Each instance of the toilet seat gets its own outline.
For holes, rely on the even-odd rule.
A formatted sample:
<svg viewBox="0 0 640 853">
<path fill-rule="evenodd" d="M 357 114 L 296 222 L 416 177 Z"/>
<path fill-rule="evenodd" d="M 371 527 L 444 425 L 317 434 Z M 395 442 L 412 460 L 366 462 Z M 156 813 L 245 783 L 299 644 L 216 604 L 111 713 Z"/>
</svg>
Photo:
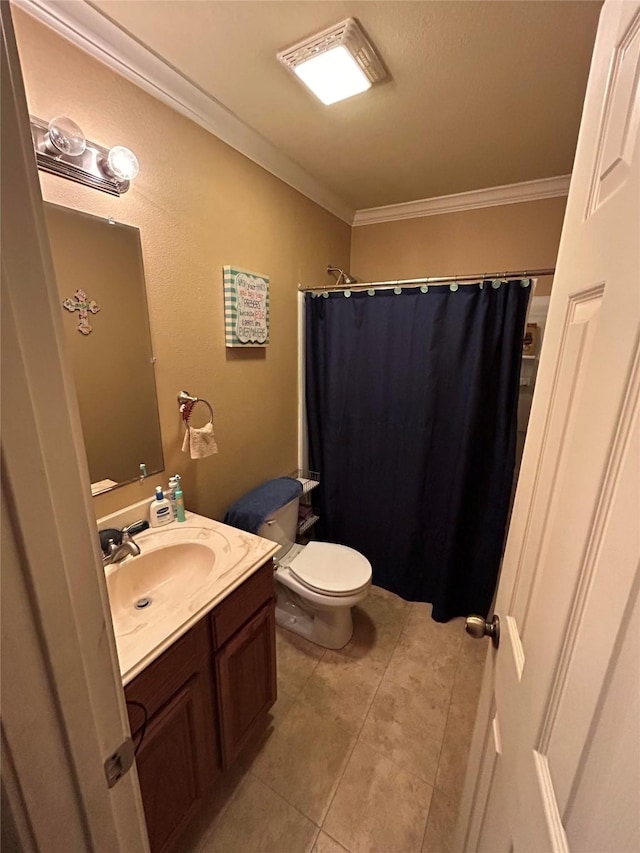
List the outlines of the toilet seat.
<svg viewBox="0 0 640 853">
<path fill-rule="evenodd" d="M 354 549 L 339 544 L 312 541 L 289 563 L 288 567 L 291 573 L 302 585 L 315 592 L 336 597 L 353 595 L 368 587 L 371 581 L 372 572 L 370 563 L 364 556 Z"/>
</svg>

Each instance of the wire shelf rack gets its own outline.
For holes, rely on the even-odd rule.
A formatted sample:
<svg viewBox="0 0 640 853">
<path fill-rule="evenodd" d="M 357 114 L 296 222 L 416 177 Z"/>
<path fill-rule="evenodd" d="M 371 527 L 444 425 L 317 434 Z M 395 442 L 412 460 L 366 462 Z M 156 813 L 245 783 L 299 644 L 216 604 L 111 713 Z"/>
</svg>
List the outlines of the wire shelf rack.
<svg viewBox="0 0 640 853">
<path fill-rule="evenodd" d="M 298 480 L 303 485 L 303 495 L 308 493 L 313 489 L 319 485 L 320 477 L 319 473 L 308 470 L 296 469 L 288 475 Z"/>
<path fill-rule="evenodd" d="M 306 535 L 319 519 L 311 504 L 309 493 L 319 485 L 320 477 L 319 473 L 310 470 L 296 469 L 289 475 L 299 481 L 303 488 L 300 505 L 297 532 L 298 540 Z"/>
<path fill-rule="evenodd" d="M 302 536 L 319 520 L 319 516 L 312 512 L 301 520 L 299 520 L 297 531 L 298 536 Z"/>
</svg>

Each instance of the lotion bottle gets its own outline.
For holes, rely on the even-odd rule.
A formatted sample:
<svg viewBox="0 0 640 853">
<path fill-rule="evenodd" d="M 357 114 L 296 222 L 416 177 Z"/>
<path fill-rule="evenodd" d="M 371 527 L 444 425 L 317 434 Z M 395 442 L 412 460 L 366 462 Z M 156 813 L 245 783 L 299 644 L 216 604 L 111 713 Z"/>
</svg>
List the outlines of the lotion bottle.
<svg viewBox="0 0 640 853">
<path fill-rule="evenodd" d="M 181 486 L 180 479 L 181 481 L 180 475 L 176 475 L 175 479 L 177 482 L 176 491 L 175 489 L 177 520 L 179 522 L 184 522 L 186 521 L 183 492 Z"/>
<path fill-rule="evenodd" d="M 162 486 L 157 486 L 155 492 L 155 497 L 150 506 L 150 523 L 152 527 L 158 527 L 163 526 L 173 521 L 173 515 L 170 501 L 163 496 Z"/>
<path fill-rule="evenodd" d="M 171 503 L 173 519 L 176 520 L 177 516 L 176 491 L 178 487 L 179 475 L 174 476 L 170 477 L 168 487 L 167 497 Z"/>
</svg>

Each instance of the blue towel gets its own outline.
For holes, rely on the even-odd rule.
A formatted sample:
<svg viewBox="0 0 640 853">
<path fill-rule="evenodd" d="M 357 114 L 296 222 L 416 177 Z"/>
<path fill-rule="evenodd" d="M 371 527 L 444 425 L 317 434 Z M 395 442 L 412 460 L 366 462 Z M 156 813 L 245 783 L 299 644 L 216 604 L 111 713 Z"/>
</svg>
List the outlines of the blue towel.
<svg viewBox="0 0 640 853">
<path fill-rule="evenodd" d="M 268 481 L 242 497 L 229 508 L 224 519 L 224 523 L 255 534 L 259 528 L 271 514 L 302 494 L 303 488 L 299 481 L 290 477 L 282 477 Z"/>
</svg>

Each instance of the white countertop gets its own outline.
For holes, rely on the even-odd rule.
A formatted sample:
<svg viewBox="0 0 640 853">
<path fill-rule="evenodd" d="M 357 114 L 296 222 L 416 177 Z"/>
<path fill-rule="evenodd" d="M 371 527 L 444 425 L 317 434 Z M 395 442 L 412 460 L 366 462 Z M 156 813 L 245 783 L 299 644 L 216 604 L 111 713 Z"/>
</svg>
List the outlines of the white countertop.
<svg viewBox="0 0 640 853">
<path fill-rule="evenodd" d="M 161 528 L 153 528 L 134 536 L 143 556 L 171 545 L 194 543 L 210 548 L 214 555 L 211 570 L 189 576 L 188 563 L 181 563 L 181 574 L 186 578 L 186 583 L 171 587 L 170 598 L 162 599 L 162 588 L 169 589 L 170 579 L 158 587 L 157 603 L 144 610 L 136 610 L 133 605 L 117 608 L 111 600 L 114 629 L 123 686 L 128 683 L 276 553 L 279 544 L 187 511 L 185 523 L 173 522 Z M 135 557 L 129 557 L 121 562 L 105 568 L 110 599 L 118 583 L 130 598 L 135 590 Z M 120 596 L 128 603 L 126 596 Z"/>
</svg>

